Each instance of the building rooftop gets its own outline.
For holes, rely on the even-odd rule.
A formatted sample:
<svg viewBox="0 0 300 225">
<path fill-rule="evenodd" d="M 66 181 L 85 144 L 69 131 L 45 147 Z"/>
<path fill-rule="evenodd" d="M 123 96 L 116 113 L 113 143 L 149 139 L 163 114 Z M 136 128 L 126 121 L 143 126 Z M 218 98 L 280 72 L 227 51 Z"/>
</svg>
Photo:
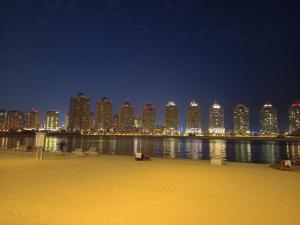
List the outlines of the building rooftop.
<svg viewBox="0 0 300 225">
<path fill-rule="evenodd" d="M 297 100 L 292 103 L 292 107 L 300 107 L 300 100 Z"/>
<path fill-rule="evenodd" d="M 176 104 L 175 103 L 171 101 L 172 102 L 168 102 L 167 106 L 176 106 Z"/>
</svg>

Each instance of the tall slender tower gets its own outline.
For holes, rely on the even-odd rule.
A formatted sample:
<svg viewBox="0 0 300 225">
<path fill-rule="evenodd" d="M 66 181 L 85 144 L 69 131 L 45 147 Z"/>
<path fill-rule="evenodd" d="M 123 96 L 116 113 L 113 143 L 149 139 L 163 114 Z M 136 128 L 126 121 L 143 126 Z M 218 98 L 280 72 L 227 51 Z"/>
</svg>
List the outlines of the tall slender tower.
<svg viewBox="0 0 300 225">
<path fill-rule="evenodd" d="M 238 104 L 236 105 L 233 112 L 233 125 L 234 135 L 248 135 L 250 134 L 249 121 L 249 108 L 244 105 L 245 104 Z"/>
<path fill-rule="evenodd" d="M 46 118 L 45 129 L 49 131 L 57 131 L 59 128 L 59 123 L 58 125 L 59 117 L 59 112 L 51 110 L 46 113 Z"/>
<path fill-rule="evenodd" d="M 153 105 L 148 103 L 148 104 L 145 105 L 143 109 L 143 113 L 142 118 L 143 132 L 149 133 L 153 133 L 155 131 L 156 121 L 156 114 L 155 109 Z"/>
<path fill-rule="evenodd" d="M 216 101 L 215 101 L 209 110 L 209 133 L 212 134 L 216 135 L 219 134 L 223 134 L 225 133 L 224 118 L 224 110 L 222 106 Z"/>
<path fill-rule="evenodd" d="M 169 102 L 165 107 L 165 131 L 168 133 L 177 133 L 178 131 L 178 109 L 175 103 L 173 102 Z"/>
<path fill-rule="evenodd" d="M 131 105 L 130 102 L 126 101 L 122 106 L 120 109 L 119 113 L 118 122 L 118 130 L 122 132 L 129 132 L 134 130 L 134 118 L 135 120 L 134 113 L 134 109 Z"/>
<path fill-rule="evenodd" d="M 279 130 L 278 127 L 278 121 L 277 110 L 275 107 L 274 108 L 270 102 L 266 102 L 260 112 L 260 133 L 264 135 L 278 135 Z"/>
<path fill-rule="evenodd" d="M 0 130 L 5 130 L 6 118 L 7 115 L 5 110 L 0 110 Z"/>
<path fill-rule="evenodd" d="M 75 98 L 71 98 L 70 104 L 69 119 L 69 129 L 72 131 L 88 131 L 90 128 L 90 99 L 83 93 L 79 93 Z"/>
<path fill-rule="evenodd" d="M 106 131 L 104 132 L 111 131 L 112 129 L 113 124 L 112 117 L 113 109 L 112 100 L 108 99 L 107 97 L 103 97 L 100 101 L 97 101 L 96 106 L 96 130 L 101 131 Z"/>
<path fill-rule="evenodd" d="M 289 133 L 295 132 L 296 131 L 300 131 L 300 100 L 293 102 L 289 109 Z"/>
<path fill-rule="evenodd" d="M 35 109 L 32 109 L 31 111 L 26 114 L 26 128 L 29 129 L 33 129 L 37 130 L 40 129 L 41 123 L 40 113 Z"/>
<path fill-rule="evenodd" d="M 198 104 L 196 101 L 191 101 L 189 105 L 187 106 L 186 119 L 186 133 L 189 135 L 194 134 L 192 135 L 201 134 L 200 119 L 200 112 Z"/>
<path fill-rule="evenodd" d="M 25 116 L 23 112 L 19 111 L 8 111 L 6 119 L 6 130 L 20 130 L 24 128 L 25 122 Z"/>
</svg>

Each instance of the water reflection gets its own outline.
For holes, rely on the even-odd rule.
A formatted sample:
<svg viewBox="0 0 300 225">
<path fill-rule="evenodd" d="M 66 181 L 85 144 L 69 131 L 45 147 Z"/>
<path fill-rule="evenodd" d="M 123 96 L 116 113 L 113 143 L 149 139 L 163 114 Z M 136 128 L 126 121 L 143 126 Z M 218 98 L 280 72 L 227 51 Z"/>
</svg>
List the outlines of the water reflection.
<svg viewBox="0 0 300 225">
<path fill-rule="evenodd" d="M 187 158 L 196 159 L 202 159 L 203 155 L 202 148 L 202 140 L 200 139 L 188 139 L 186 143 L 186 148 Z"/>
<path fill-rule="evenodd" d="M 219 158 L 226 159 L 226 144 L 225 140 L 221 140 L 215 139 L 217 140 L 210 140 L 209 143 L 209 154 L 210 158 Z"/>
<path fill-rule="evenodd" d="M 276 142 L 272 141 L 267 141 L 263 143 L 262 142 L 261 151 L 261 158 L 262 162 L 273 163 L 280 161 L 280 155 L 279 146 Z"/>
<path fill-rule="evenodd" d="M 57 151 L 58 139 L 57 137 L 46 137 L 45 140 L 45 151 Z"/>
<path fill-rule="evenodd" d="M 65 141 L 64 151 L 70 152 L 77 148 L 81 148 L 85 151 L 92 147 L 96 147 L 97 151 L 108 154 L 133 155 L 134 152 L 142 152 L 151 156 L 173 158 L 206 159 L 213 157 L 221 157 L 229 161 L 264 163 L 275 163 L 287 158 L 292 159 L 300 157 L 300 142 L 260 141 L 226 140 L 212 139 L 184 138 L 170 138 L 126 137 L 90 137 L 68 136 L 62 137 L 48 136 L 45 141 L 45 151 L 55 151 L 59 150 L 61 141 Z M 33 146 L 35 141 L 33 137 L 0 137 L 0 147 L 3 149 L 14 149 L 23 146 Z"/>
<path fill-rule="evenodd" d="M 300 158 L 300 143 L 287 143 L 286 150 L 286 152 L 287 158 L 292 159 Z"/>
<path fill-rule="evenodd" d="M 234 145 L 235 160 L 233 161 L 247 162 L 251 162 L 252 160 L 251 145 L 250 141 L 243 141 L 239 142 L 235 142 Z"/>
<path fill-rule="evenodd" d="M 163 141 L 163 156 L 173 158 L 177 157 L 176 156 L 176 152 L 178 151 L 179 143 L 178 139 L 176 138 L 164 138 Z"/>
</svg>

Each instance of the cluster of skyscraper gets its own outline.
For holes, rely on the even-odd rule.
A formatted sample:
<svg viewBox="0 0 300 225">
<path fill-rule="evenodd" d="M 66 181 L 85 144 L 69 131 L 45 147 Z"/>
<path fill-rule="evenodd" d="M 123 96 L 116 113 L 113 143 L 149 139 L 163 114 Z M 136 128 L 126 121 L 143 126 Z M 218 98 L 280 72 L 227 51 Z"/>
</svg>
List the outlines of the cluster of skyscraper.
<svg viewBox="0 0 300 225">
<path fill-rule="evenodd" d="M 59 118 L 59 113 L 56 111 L 49 111 L 46 113 L 44 125 L 42 122 L 40 114 L 36 109 L 33 109 L 27 113 L 25 113 L 21 111 L 17 111 L 15 110 L 6 112 L 3 110 L 0 111 L 0 130 L 4 131 L 4 130 L 8 131 L 13 130 L 37 130 L 42 129 L 50 131 L 57 131 L 59 130 L 59 126 L 58 122 Z"/>
<path fill-rule="evenodd" d="M 84 93 L 79 93 L 76 97 L 71 98 L 69 112 L 65 118 L 64 129 L 71 132 L 78 131 L 85 133 L 95 132 L 102 133 L 129 133 L 136 132 L 146 134 L 165 134 L 170 135 L 175 134 L 179 134 L 178 108 L 174 101 L 169 102 L 165 107 L 165 118 L 163 126 L 156 126 L 156 110 L 152 104 L 146 104 L 143 108 L 141 116 L 135 116 L 134 109 L 130 102 L 126 101 L 121 107 L 116 115 L 113 115 L 113 101 L 105 97 L 96 102 L 95 116 L 91 111 L 91 101 Z M 0 130 L 4 131 L 30 129 L 42 129 L 50 131 L 59 131 L 59 112 L 51 110 L 47 112 L 43 123 L 41 123 L 41 118 L 40 114 L 37 110 L 33 109 L 27 113 L 19 111 L 8 111 L 0 110 Z M 207 133 L 202 130 L 200 120 L 200 109 L 197 101 L 191 101 L 186 110 L 186 126 L 185 135 L 225 135 L 224 114 L 224 109 L 222 105 L 215 101 L 209 109 L 209 125 Z M 268 101 L 262 108 L 260 112 L 260 135 L 266 135 L 275 136 L 279 134 L 277 109 Z M 243 104 L 239 103 L 233 108 L 233 129 L 232 133 L 236 136 L 245 136 L 250 135 L 249 108 Z M 296 101 L 289 107 L 289 133 L 300 132 L 300 101 Z"/>
<path fill-rule="evenodd" d="M 68 123 L 65 124 L 68 131 L 88 131 L 93 130 L 97 132 L 140 132 L 144 133 L 179 134 L 178 115 L 178 108 L 175 102 L 169 102 L 165 107 L 165 119 L 163 128 L 156 126 L 156 111 L 152 104 L 146 104 L 143 108 L 142 116 L 136 117 L 134 113 L 134 109 L 130 102 L 125 102 L 121 107 L 118 114 L 113 115 L 113 104 L 111 100 L 106 97 L 104 97 L 96 103 L 96 115 L 90 112 L 90 108 L 91 102 L 89 98 L 80 92 L 76 97 L 71 99 L 70 108 L 67 119 Z M 278 135 L 279 131 L 278 126 L 278 120 L 277 109 L 268 101 L 262 108 L 260 112 L 260 134 L 265 135 Z M 239 103 L 235 107 L 233 111 L 233 135 L 240 136 L 250 135 L 249 108 L 243 104 Z M 215 101 L 209 109 L 209 123 L 208 134 L 213 135 L 221 135 L 225 134 L 224 116 L 224 109 L 222 105 Z M 200 121 L 200 110 L 197 102 L 191 101 L 186 110 L 186 129 L 185 133 L 188 135 L 199 135 L 203 134 Z M 300 129 L 300 102 L 298 101 L 292 104 L 289 110 L 289 132 L 291 133 Z"/>
</svg>

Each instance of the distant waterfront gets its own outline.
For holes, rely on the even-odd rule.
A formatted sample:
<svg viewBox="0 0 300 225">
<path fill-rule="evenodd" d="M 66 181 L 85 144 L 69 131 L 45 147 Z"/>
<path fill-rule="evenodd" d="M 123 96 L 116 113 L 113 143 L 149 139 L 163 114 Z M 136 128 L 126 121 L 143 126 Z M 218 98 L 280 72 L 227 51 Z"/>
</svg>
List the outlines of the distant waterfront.
<svg viewBox="0 0 300 225">
<path fill-rule="evenodd" d="M 45 151 L 56 151 L 60 150 L 59 142 L 63 141 L 66 143 L 63 149 L 64 152 L 70 152 L 77 148 L 82 148 L 84 151 L 89 149 L 89 147 L 96 147 L 97 151 L 107 154 L 120 155 L 133 155 L 133 152 L 142 151 L 151 156 L 169 158 L 179 158 L 199 160 L 208 160 L 213 155 L 219 155 L 228 161 L 239 162 L 264 163 L 274 163 L 287 158 L 295 158 L 300 157 L 300 140 L 278 139 L 238 138 L 218 137 L 172 137 L 118 136 L 70 135 L 51 135 L 46 137 L 45 144 Z M 0 147 L 9 149 L 16 148 L 20 146 L 34 146 L 34 135 L 10 135 L 0 137 Z"/>
</svg>

